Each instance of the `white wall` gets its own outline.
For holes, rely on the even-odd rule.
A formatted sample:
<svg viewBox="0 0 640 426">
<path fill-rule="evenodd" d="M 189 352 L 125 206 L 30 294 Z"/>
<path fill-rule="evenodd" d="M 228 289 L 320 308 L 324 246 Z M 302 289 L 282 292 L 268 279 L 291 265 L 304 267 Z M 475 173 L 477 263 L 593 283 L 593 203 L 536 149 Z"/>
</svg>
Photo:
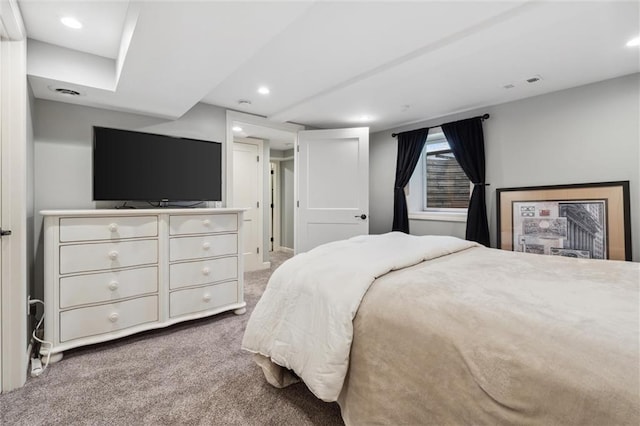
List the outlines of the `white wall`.
<svg viewBox="0 0 640 426">
<path fill-rule="evenodd" d="M 487 177 L 487 203 L 492 246 L 496 245 L 496 188 L 629 180 L 631 189 L 632 249 L 634 261 L 640 261 L 640 73 L 562 91 L 427 121 L 372 134 L 370 138 L 370 190 L 371 234 L 391 231 L 393 212 L 393 189 L 397 146 L 391 133 L 434 125 L 487 113 L 492 116 L 484 125 Z M 432 233 L 464 236 L 465 223 L 458 223 L 411 220 L 411 233 L 418 234 Z"/>
<path fill-rule="evenodd" d="M 172 121 L 151 117 L 44 100 L 36 100 L 35 142 L 35 202 L 37 210 L 59 208 L 96 208 L 95 204 L 92 200 L 92 125 L 110 127 L 222 142 L 225 140 L 225 109 L 203 104 L 198 104 L 178 120 Z M 223 169 L 223 187 L 225 178 Z"/>
<path fill-rule="evenodd" d="M 36 287 L 36 297 L 42 297 L 42 262 L 43 254 L 41 233 L 42 225 L 42 218 L 38 211 L 46 209 L 96 209 L 96 203 L 92 201 L 92 125 L 163 134 L 199 139 L 223 142 L 222 187 L 226 185 L 225 149 L 226 129 L 226 111 L 222 108 L 204 104 L 197 104 L 180 119 L 173 121 L 140 115 L 37 99 L 35 103 L 34 125 L 34 237 L 36 249 L 35 271 Z M 100 207 L 111 207 L 101 202 Z"/>
</svg>

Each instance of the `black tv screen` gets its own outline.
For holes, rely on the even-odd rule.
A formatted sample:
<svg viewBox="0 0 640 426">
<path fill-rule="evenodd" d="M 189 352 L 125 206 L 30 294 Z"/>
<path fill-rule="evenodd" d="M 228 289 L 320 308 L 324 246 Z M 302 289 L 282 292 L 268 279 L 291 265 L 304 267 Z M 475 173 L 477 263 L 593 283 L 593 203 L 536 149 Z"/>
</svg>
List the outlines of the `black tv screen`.
<svg viewBox="0 0 640 426">
<path fill-rule="evenodd" d="M 117 201 L 221 201 L 221 143 L 99 127 L 93 126 L 93 200 Z"/>
</svg>

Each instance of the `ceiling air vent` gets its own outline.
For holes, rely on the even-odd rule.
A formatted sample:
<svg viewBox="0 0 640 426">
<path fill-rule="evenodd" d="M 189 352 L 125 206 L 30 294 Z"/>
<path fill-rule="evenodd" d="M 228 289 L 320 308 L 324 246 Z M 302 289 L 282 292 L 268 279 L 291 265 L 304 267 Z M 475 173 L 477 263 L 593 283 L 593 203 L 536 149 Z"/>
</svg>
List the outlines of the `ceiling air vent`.
<svg viewBox="0 0 640 426">
<path fill-rule="evenodd" d="M 60 87 L 57 87 L 49 86 L 48 89 L 56 93 L 67 96 L 82 96 L 82 93 L 78 91 L 72 89 Z"/>
<path fill-rule="evenodd" d="M 80 92 L 71 89 L 61 88 L 57 88 L 54 90 L 58 93 L 66 95 L 75 96 L 79 96 L 80 94 Z"/>
</svg>

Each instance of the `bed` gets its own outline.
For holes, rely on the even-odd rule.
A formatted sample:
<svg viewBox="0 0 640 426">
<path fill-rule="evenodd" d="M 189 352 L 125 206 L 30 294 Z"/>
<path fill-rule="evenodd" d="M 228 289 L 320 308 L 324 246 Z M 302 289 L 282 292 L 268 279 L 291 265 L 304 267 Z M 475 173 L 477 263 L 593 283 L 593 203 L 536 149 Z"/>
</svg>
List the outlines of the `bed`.
<svg viewBox="0 0 640 426">
<path fill-rule="evenodd" d="M 640 265 L 636 263 L 544 256 L 491 249 L 451 237 L 419 237 L 396 233 L 332 242 L 288 260 L 275 272 L 250 318 L 243 340 L 243 349 L 253 353 L 271 385 L 283 387 L 301 378 L 315 395 L 324 401 L 338 401 L 346 425 L 379 424 L 550 424 L 637 425 L 640 421 L 640 299 Z"/>
</svg>

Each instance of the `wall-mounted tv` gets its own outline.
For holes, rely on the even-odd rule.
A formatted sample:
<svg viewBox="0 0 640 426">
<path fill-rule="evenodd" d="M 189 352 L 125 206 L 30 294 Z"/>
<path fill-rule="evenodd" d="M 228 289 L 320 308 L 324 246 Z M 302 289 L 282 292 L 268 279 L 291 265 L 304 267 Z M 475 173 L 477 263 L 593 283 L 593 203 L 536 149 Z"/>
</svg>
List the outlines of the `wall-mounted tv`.
<svg viewBox="0 0 640 426">
<path fill-rule="evenodd" d="M 109 201 L 221 201 L 221 143 L 215 142 L 108 128 L 93 126 L 93 200 Z"/>
</svg>

